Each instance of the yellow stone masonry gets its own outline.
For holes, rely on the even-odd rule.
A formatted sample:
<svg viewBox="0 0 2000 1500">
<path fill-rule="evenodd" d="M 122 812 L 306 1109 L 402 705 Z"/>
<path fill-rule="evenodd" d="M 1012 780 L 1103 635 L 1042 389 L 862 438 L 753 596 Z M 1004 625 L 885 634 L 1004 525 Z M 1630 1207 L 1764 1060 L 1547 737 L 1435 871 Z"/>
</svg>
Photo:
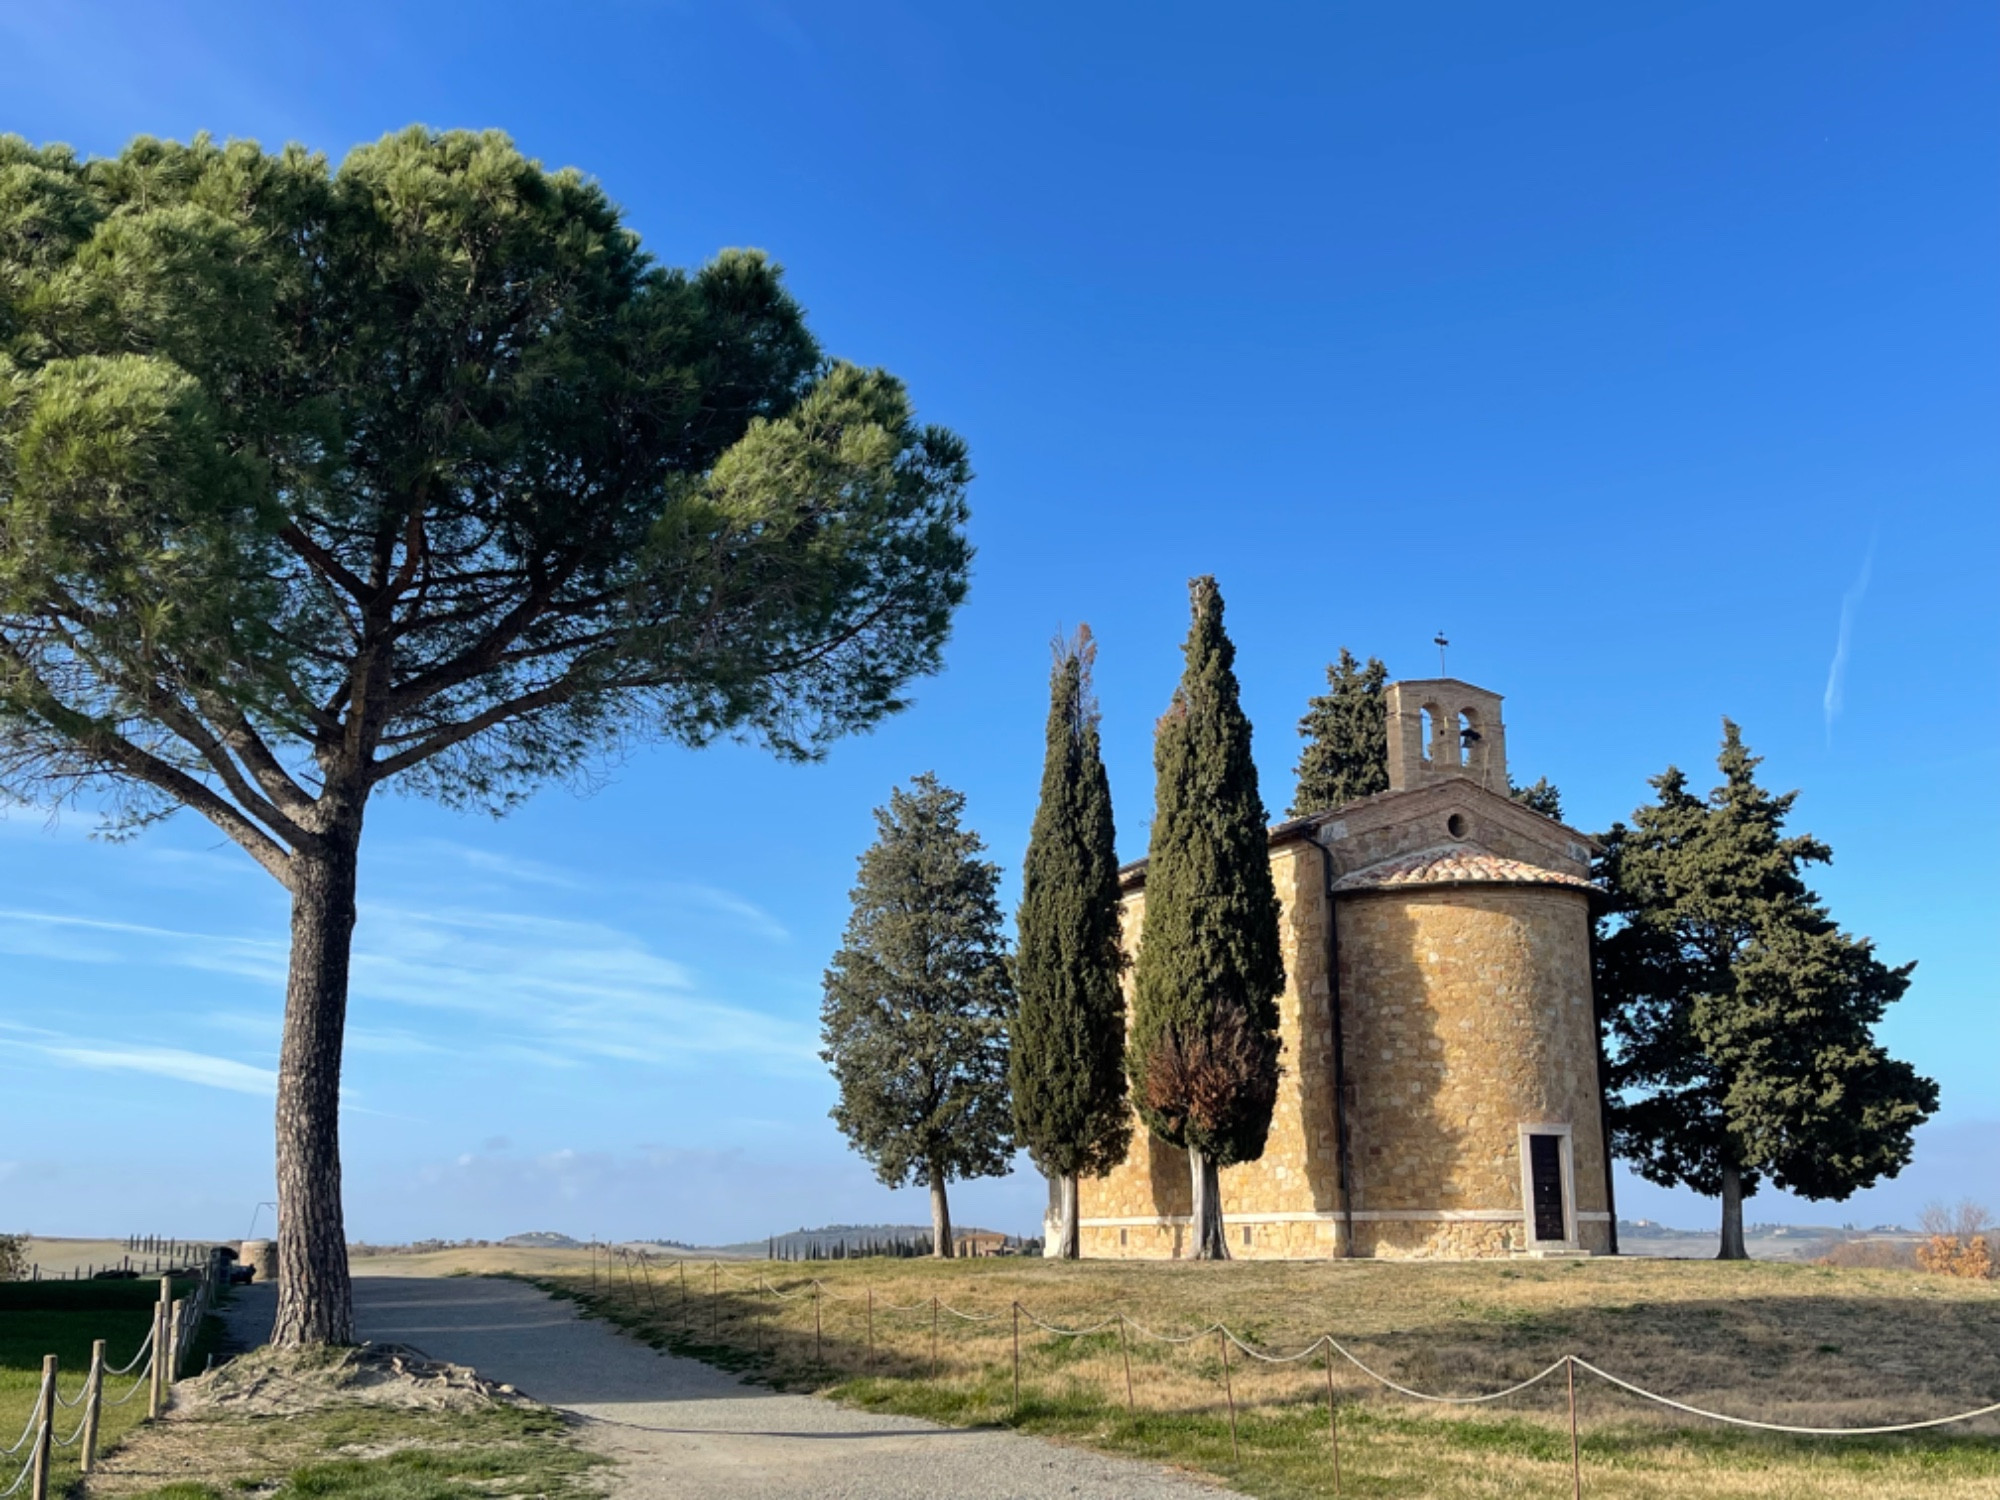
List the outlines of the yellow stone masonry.
<svg viewBox="0 0 2000 1500">
<path fill-rule="evenodd" d="M 1409 685 L 1425 704 L 1470 703 L 1495 748 L 1440 772 L 1421 760 L 1416 781 L 1318 818 L 1274 829 L 1270 860 L 1280 900 L 1287 987 L 1280 999 L 1283 1077 L 1264 1156 L 1220 1174 L 1230 1254 L 1246 1258 L 1495 1256 L 1521 1252 L 1604 1253 L 1610 1246 L 1598 1050 L 1591 995 L 1588 892 L 1572 882 L 1588 873 L 1589 839 L 1511 802 L 1481 782 L 1506 779 L 1498 697 L 1447 680 Z M 1184 1251 L 1191 1194 L 1186 1157 L 1137 1126 L 1129 1158 L 1105 1178 L 1081 1183 L 1082 1250 L 1086 1256 L 1173 1257 Z M 1369 887 L 1371 867 L 1437 846 L 1519 862 L 1510 881 Z M 1532 1131 L 1560 1139 L 1562 1237 L 1534 1240 L 1522 1160 Z M 1143 873 L 1128 874 L 1121 937 L 1135 955 L 1144 924 Z M 1337 950 L 1338 1018 L 1328 965 Z M 1345 1109 L 1335 1082 L 1345 1076 Z"/>
</svg>

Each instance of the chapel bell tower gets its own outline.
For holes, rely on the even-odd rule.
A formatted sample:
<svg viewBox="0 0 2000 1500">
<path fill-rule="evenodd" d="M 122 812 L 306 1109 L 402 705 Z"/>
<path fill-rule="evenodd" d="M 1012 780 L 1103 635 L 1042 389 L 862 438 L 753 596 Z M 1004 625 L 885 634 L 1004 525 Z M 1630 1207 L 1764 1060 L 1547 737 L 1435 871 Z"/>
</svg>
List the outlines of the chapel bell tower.
<svg viewBox="0 0 2000 1500">
<path fill-rule="evenodd" d="M 1390 790 L 1401 791 L 1427 786 L 1448 778 L 1465 778 L 1505 797 L 1509 788 L 1500 695 L 1451 678 L 1390 682 L 1386 688 Z"/>
</svg>

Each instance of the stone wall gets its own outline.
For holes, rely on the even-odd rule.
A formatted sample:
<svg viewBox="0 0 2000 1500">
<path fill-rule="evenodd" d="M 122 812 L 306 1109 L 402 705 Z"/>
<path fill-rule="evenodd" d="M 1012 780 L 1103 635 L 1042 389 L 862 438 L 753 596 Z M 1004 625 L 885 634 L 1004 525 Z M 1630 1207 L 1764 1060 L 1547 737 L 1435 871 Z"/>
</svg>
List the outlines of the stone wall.
<svg viewBox="0 0 2000 1500">
<path fill-rule="evenodd" d="M 1350 1183 L 1356 1213 L 1518 1214 L 1522 1206 L 1520 1125 L 1565 1123 L 1569 1128 L 1577 1213 L 1602 1215 L 1607 1209 L 1589 959 L 1587 897 L 1578 890 L 1538 886 L 1486 886 L 1368 892 L 1343 896 L 1338 904 L 1341 986 L 1348 1041 L 1349 1121 L 1353 1136 Z M 1431 1230 L 1439 1253 L 1464 1253 L 1460 1246 L 1492 1239 L 1491 1225 L 1455 1223 Z M 1371 1231 L 1378 1245 L 1414 1245 L 1409 1221 L 1389 1221 Z"/>
<path fill-rule="evenodd" d="M 1526 1122 L 1569 1125 L 1578 1243 L 1591 1251 L 1609 1248 L 1585 893 L 1572 887 L 1455 886 L 1355 892 L 1337 899 L 1339 956 L 1355 1218 L 1353 1254 L 1390 1257 L 1499 1255 L 1523 1248 L 1520 1126 Z M 1220 1174 L 1230 1253 L 1246 1259 L 1340 1255 L 1344 1225 L 1327 932 L 1329 905 L 1322 855 L 1310 838 L 1294 838 L 1271 849 L 1288 983 L 1280 999 L 1283 1077 L 1265 1155 Z M 1185 1155 L 1136 1125 L 1132 1152 L 1108 1177 L 1080 1183 L 1081 1242 L 1087 1257 L 1173 1257 L 1184 1249 L 1191 1194 Z M 1131 888 L 1123 907 L 1123 945 L 1135 954 L 1144 921 L 1144 888 Z"/>
</svg>

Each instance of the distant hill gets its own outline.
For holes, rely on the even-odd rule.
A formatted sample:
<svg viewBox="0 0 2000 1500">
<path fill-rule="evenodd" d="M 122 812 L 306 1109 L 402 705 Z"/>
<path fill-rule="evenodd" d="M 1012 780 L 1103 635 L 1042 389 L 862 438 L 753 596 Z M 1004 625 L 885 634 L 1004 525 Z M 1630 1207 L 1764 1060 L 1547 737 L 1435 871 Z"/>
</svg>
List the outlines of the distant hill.
<svg viewBox="0 0 2000 1500">
<path fill-rule="evenodd" d="M 538 1231 L 509 1236 L 499 1242 L 503 1245 L 513 1247 L 553 1249 L 579 1248 L 582 1243 L 567 1235 L 551 1231 Z"/>
</svg>

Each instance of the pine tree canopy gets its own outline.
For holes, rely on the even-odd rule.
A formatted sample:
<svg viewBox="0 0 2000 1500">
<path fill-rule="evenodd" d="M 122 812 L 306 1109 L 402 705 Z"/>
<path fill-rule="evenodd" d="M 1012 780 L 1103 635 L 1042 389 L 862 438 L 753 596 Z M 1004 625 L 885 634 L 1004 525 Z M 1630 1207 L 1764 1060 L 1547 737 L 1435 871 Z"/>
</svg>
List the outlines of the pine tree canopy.
<svg viewBox="0 0 2000 1500">
<path fill-rule="evenodd" d="M 831 1065 L 841 1093 L 831 1116 L 889 1187 L 926 1181 L 934 1170 L 947 1180 L 1005 1174 L 1013 1147 L 1007 1085 L 1011 991 L 997 890 L 999 875 L 976 832 L 960 827 L 965 798 L 926 772 L 875 812 L 879 838 L 862 856 L 844 940 L 825 976 L 822 1013 L 823 1059 Z"/>
<path fill-rule="evenodd" d="M 1649 1180 L 1716 1195 L 1728 1164 L 1741 1168 L 1746 1195 L 1764 1178 L 1810 1199 L 1842 1198 L 1900 1170 L 1910 1159 L 1912 1131 L 1937 1108 L 1937 1087 L 1874 1042 L 1873 1027 L 1909 986 L 1913 963 L 1891 968 L 1875 957 L 1872 942 L 1842 933 L 1802 875 L 1806 866 L 1830 861 L 1829 847 L 1808 835 L 1785 836 L 1783 827 L 1797 794 L 1772 795 L 1755 781 L 1756 765 L 1735 724 L 1727 722 L 1718 765 L 1725 779 L 1705 801 L 1690 792 L 1683 774 L 1671 768 L 1652 781 L 1658 798 L 1605 836 L 1597 873 L 1611 895 L 1596 947 L 1598 1005 L 1607 1022 L 1615 1147 Z"/>
<path fill-rule="evenodd" d="M 1338 660 L 1327 668 L 1328 692 L 1312 697 L 1297 729 L 1305 743 L 1296 770 L 1296 788 L 1288 816 L 1302 817 L 1330 810 L 1350 801 L 1389 789 L 1386 695 L 1387 671 L 1382 661 L 1371 656 L 1364 668 L 1345 646 L 1341 648 Z"/>
<path fill-rule="evenodd" d="M 1053 675 L 1041 793 L 1024 865 L 1014 973 L 1017 1006 L 1011 1034 L 1011 1085 L 1016 1133 L 1042 1171 L 1051 1177 L 1102 1174 L 1123 1159 L 1131 1138 L 1124 1069 L 1124 1003 L 1121 995 L 1117 863 L 1109 783 L 1100 754 L 1098 713 L 1089 682 L 1095 646 L 1086 627 L 1060 648 Z"/>
<path fill-rule="evenodd" d="M 1263 1152 L 1279 1076 L 1276 999 L 1284 985 L 1277 898 L 1270 867 L 1266 820 L 1251 752 L 1251 727 L 1242 710 L 1216 581 L 1204 576 L 1191 582 L 1193 616 L 1182 679 L 1155 732 L 1156 810 L 1151 832 L 1127 1065 L 1142 1119 L 1164 1141 L 1198 1150 L 1219 1165 L 1255 1159 Z"/>
<path fill-rule="evenodd" d="M 1544 776 L 1531 785 L 1523 786 L 1510 782 L 1508 794 L 1511 800 L 1558 822 L 1562 821 L 1563 816 L 1559 789 Z"/>
<path fill-rule="evenodd" d="M 499 811 L 550 778 L 588 784 L 596 752 L 652 738 L 696 747 L 734 733 L 800 759 L 902 707 L 908 682 L 935 669 L 968 573 L 965 445 L 946 430 L 918 425 L 900 381 L 825 357 L 768 259 L 738 250 L 690 272 L 656 264 L 593 180 L 527 160 L 503 135 L 415 128 L 352 151 L 337 168 L 302 148 L 140 139 L 107 160 L 0 136 L 0 796 L 50 804 L 100 796 L 116 829 L 193 809 L 244 850 L 290 893 L 293 941 L 278 1080 L 279 1294 L 273 1341 L 282 1347 L 353 1341 L 338 1161 L 339 1080 L 362 828 L 380 787 Z"/>
</svg>

